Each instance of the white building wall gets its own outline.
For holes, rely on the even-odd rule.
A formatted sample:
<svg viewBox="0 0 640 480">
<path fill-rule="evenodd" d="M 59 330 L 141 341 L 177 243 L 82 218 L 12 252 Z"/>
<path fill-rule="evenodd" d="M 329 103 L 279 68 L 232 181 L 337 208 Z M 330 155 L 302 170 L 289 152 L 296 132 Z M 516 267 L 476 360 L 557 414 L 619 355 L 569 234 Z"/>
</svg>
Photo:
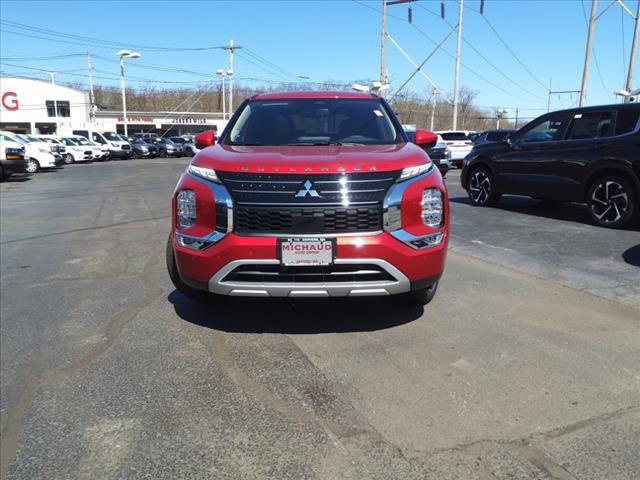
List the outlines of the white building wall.
<svg viewBox="0 0 640 480">
<path fill-rule="evenodd" d="M 37 124 L 57 124 L 57 133 L 61 135 L 71 134 L 72 130 L 87 128 L 90 120 L 89 113 L 90 107 L 88 94 L 82 91 L 40 80 L 17 77 L 0 77 L 0 123 L 3 128 L 10 128 L 19 125 L 29 124 L 31 133 L 38 133 Z M 49 100 L 62 101 L 68 101 L 70 105 L 70 117 L 49 117 L 45 102 Z"/>
</svg>

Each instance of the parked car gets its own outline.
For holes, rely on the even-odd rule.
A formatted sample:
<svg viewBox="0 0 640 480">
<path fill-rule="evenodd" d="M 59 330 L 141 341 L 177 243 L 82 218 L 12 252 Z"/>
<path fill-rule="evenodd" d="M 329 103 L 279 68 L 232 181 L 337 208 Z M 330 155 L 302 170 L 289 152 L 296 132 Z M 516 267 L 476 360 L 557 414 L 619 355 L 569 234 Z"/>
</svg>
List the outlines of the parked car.
<svg viewBox="0 0 640 480">
<path fill-rule="evenodd" d="M 517 131 L 516 129 L 494 129 L 481 132 L 472 140 L 474 145 L 479 145 L 484 143 L 493 142 L 499 142 L 503 141 L 505 137 Z"/>
<path fill-rule="evenodd" d="M 70 163 L 93 161 L 95 156 L 99 159 L 101 156 L 101 151 L 99 147 L 93 146 L 87 141 L 85 145 L 81 144 L 76 138 L 82 138 L 80 137 L 62 137 L 60 140 L 67 150 L 67 157 Z"/>
<path fill-rule="evenodd" d="M 529 123 L 500 143 L 489 143 L 476 146 L 465 160 L 460 182 L 467 191 L 472 204 L 485 206 L 497 203 L 502 194 L 523 195 L 547 200 L 581 202 L 587 204 L 590 217 L 595 225 L 615 228 L 627 225 L 637 216 L 640 206 L 640 104 L 619 104 L 570 109 L 545 114 Z"/>
<path fill-rule="evenodd" d="M 73 134 L 85 137 L 94 142 L 105 147 L 108 149 L 110 158 L 115 158 L 128 159 L 131 155 L 131 145 L 120 137 L 116 132 L 106 131 L 103 132 L 87 130 L 74 130 Z"/>
<path fill-rule="evenodd" d="M 169 137 L 175 144 L 182 145 L 183 153 L 187 156 L 192 157 L 196 155 L 200 150 L 195 146 L 194 140 L 192 136 L 180 136 L 176 137 Z"/>
<path fill-rule="evenodd" d="M 16 173 L 22 173 L 26 172 L 25 150 L 23 146 L 9 139 L 5 140 L 5 136 L 0 133 L 0 181 L 3 181 L 7 178 Z"/>
<path fill-rule="evenodd" d="M 173 196 L 172 230 L 167 245 L 167 269 L 177 290 L 197 300 L 217 295 L 271 297 L 314 297 L 398 295 L 410 303 L 424 305 L 434 297 L 444 266 L 448 236 L 449 213 L 446 187 L 439 172 L 423 149 L 435 145 L 437 138 L 432 132 L 417 130 L 411 144 L 395 114 L 384 99 L 370 94 L 347 92 L 290 92 L 255 95 L 243 102 L 215 146 L 213 130 L 196 135 L 196 145 L 203 149 L 192 161 L 178 183 Z"/>
<path fill-rule="evenodd" d="M 132 158 L 156 158 L 159 154 L 159 148 L 154 144 L 145 142 L 142 138 L 136 137 L 131 144 L 132 148 Z"/>
<path fill-rule="evenodd" d="M 82 136 L 70 136 L 65 138 L 86 149 L 91 150 L 92 156 L 93 161 L 104 161 L 109 159 L 110 155 L 108 149 L 101 145 L 97 144 L 86 138 Z"/>
<path fill-rule="evenodd" d="M 50 145 L 51 152 L 56 156 L 59 155 L 64 163 L 67 164 L 71 163 L 67 154 L 66 146 L 61 142 L 53 135 L 40 134 L 38 135 L 34 135 L 29 137 L 34 137 L 41 141 Z"/>
<path fill-rule="evenodd" d="M 56 157 L 52 152 L 50 146 L 39 139 L 31 136 L 27 136 L 6 131 L 0 131 L 3 140 L 9 146 L 17 148 L 23 147 L 25 149 L 26 169 L 27 173 L 36 173 L 42 168 L 51 168 L 60 166 L 63 163 L 62 158 L 59 154 Z"/>
<path fill-rule="evenodd" d="M 436 144 L 433 147 L 424 149 L 440 171 L 440 172 L 444 179 L 451 166 L 450 160 L 447 155 L 447 147 L 444 141 L 440 135 L 438 135 Z M 415 132 L 417 129 L 416 125 L 401 125 L 410 141 L 413 142 L 415 137 Z"/>
<path fill-rule="evenodd" d="M 162 137 L 164 138 L 157 138 L 155 141 L 155 145 L 159 148 L 159 157 L 170 157 L 172 156 L 179 157 L 183 156 L 183 149 L 182 145 L 174 143 L 171 139 Z"/>
<path fill-rule="evenodd" d="M 473 143 L 469 138 L 469 134 L 474 133 L 469 131 L 445 131 L 441 132 L 435 132 L 442 137 L 451 153 L 450 158 L 452 166 L 460 167 L 465 156 L 470 152 L 473 147 Z"/>
</svg>

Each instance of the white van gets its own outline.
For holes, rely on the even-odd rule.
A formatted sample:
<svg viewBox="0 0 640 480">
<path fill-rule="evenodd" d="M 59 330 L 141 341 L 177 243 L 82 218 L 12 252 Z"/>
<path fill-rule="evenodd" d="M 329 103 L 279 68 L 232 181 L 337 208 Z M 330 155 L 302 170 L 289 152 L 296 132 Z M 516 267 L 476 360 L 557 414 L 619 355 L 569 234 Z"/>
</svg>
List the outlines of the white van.
<svg viewBox="0 0 640 480">
<path fill-rule="evenodd" d="M 49 145 L 34 137 L 31 137 L 6 131 L 0 131 L 0 133 L 3 137 L 3 140 L 8 146 L 10 143 L 15 144 L 10 146 L 24 147 L 25 151 L 25 158 L 27 162 L 26 171 L 29 173 L 34 173 L 38 171 L 42 168 L 53 168 L 61 165 L 63 161 L 61 156 L 56 156 L 52 153 Z"/>
<path fill-rule="evenodd" d="M 72 134 L 82 136 L 96 143 L 108 148 L 111 158 L 121 158 L 126 159 L 130 158 L 132 149 L 130 144 L 121 138 L 116 132 L 106 131 L 103 132 L 87 130 L 74 130 Z"/>
<path fill-rule="evenodd" d="M 95 144 L 84 137 L 80 136 L 69 136 L 60 138 L 60 140 L 66 147 L 72 163 L 84 161 L 99 161 L 108 158 L 109 155 L 108 150 L 104 153 L 101 147 Z"/>
</svg>

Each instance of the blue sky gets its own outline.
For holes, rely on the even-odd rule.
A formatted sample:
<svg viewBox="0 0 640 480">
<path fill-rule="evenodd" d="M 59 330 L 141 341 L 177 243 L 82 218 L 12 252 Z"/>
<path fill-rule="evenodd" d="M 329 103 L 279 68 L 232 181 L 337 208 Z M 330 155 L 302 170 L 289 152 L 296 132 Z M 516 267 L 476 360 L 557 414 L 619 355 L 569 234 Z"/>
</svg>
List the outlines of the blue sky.
<svg viewBox="0 0 640 480">
<path fill-rule="evenodd" d="M 132 46 L 143 54 L 140 59 L 127 62 L 128 85 L 151 83 L 171 88 L 177 81 L 191 87 L 210 81 L 207 74 L 227 65 L 228 53 L 219 49 L 176 52 L 156 49 L 160 47 L 212 47 L 226 44 L 232 39 L 246 48 L 236 54 L 236 78 L 264 79 L 273 82 L 305 76 L 312 81 L 334 80 L 375 79 L 379 76 L 381 0 L 283 1 L 154 2 L 150 1 L 105 2 L 1 1 L 1 20 L 37 27 L 35 31 L 3 24 L 0 47 L 3 73 L 18 73 L 48 77 L 45 73 L 23 67 L 61 71 L 59 81 L 86 81 L 86 57 L 48 58 L 54 55 L 78 54 L 93 51 L 96 83 L 116 84 L 119 73 L 115 51 Z M 461 85 L 478 91 L 477 104 L 486 107 L 519 108 L 521 117 L 536 115 L 546 109 L 548 83 L 552 77 L 552 90 L 578 90 L 580 86 L 587 29 L 582 7 L 589 15 L 590 0 L 521 1 L 485 0 L 485 20 L 478 14 L 480 0 L 465 0 L 462 54 Z M 597 21 L 587 100 L 589 104 L 615 102 L 612 92 L 624 87 L 634 21 L 615 4 Z M 389 6 L 388 32 L 419 64 L 451 29 L 447 24 L 457 23 L 458 1 L 445 1 L 446 21 L 439 17 L 440 2 L 423 0 L 413 4 L 413 26 L 407 23 L 407 5 Z M 444 92 L 453 91 L 455 37 L 453 33 L 423 69 Z M 393 89 L 401 85 L 414 69 L 391 43 L 387 41 L 387 65 Z M 43 28 L 102 40 L 89 42 L 47 35 Z M 575 104 L 575 95 L 553 95 L 552 109 Z M 417 74 L 407 88 L 425 95 L 431 87 Z M 492 30 L 489 23 L 525 66 L 521 66 Z M 159 66 L 193 71 L 189 73 L 151 69 Z M 637 0 L 625 0 L 634 12 Z M 637 62 L 634 85 L 640 81 Z M 599 12 L 610 2 L 600 1 Z M 80 44 L 55 42 L 53 38 Z"/>
</svg>

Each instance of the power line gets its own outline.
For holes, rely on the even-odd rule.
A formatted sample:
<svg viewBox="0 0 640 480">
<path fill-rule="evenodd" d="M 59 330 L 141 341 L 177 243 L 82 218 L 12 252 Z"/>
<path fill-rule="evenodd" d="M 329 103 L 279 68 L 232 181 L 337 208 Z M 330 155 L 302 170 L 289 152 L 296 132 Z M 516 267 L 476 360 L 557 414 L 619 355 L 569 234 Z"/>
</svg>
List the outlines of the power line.
<svg viewBox="0 0 640 480">
<path fill-rule="evenodd" d="M 461 65 L 467 70 L 478 78 L 500 91 L 510 96 L 521 100 L 530 102 L 533 99 L 522 97 L 509 91 L 489 80 L 461 61 Z M 414 23 L 410 23 L 405 19 L 396 15 L 387 13 L 388 16 L 395 18 L 410 25 L 423 36 L 433 43 L 435 46 L 438 43 L 434 40 Z M 382 13 L 378 9 L 367 4 L 359 0 L 351 0 L 362 6 L 378 13 Z M 455 56 L 442 47 L 441 50 L 451 58 L 455 58 Z M 433 13 L 427 9 L 424 10 Z"/>
<path fill-rule="evenodd" d="M 44 38 L 44 39 L 78 44 L 79 41 L 81 45 L 93 44 L 97 48 L 116 48 L 124 45 L 120 42 L 79 35 L 76 35 L 40 27 L 36 27 L 22 23 L 5 20 L 0 20 L 0 24 L 10 27 L 51 36 L 52 38 Z M 143 49 L 149 51 L 198 51 L 219 49 L 221 47 L 161 47 L 148 45 L 134 44 L 128 44 L 129 48 Z M 3 30 L 4 32 L 28 36 L 29 35 Z M 67 39 L 65 42 L 59 39 Z M 35 37 L 39 39 L 44 37 Z"/>
<path fill-rule="evenodd" d="M 532 71 L 522 62 L 520 58 L 511 48 L 508 44 L 502 37 L 497 30 L 491 23 L 487 17 L 478 10 L 477 10 L 472 7 L 468 7 L 472 10 L 479 14 L 482 18 L 487 24 L 496 36 L 509 52 L 513 57 L 532 78 L 540 85 L 546 90 L 546 85 L 538 79 Z"/>
</svg>

